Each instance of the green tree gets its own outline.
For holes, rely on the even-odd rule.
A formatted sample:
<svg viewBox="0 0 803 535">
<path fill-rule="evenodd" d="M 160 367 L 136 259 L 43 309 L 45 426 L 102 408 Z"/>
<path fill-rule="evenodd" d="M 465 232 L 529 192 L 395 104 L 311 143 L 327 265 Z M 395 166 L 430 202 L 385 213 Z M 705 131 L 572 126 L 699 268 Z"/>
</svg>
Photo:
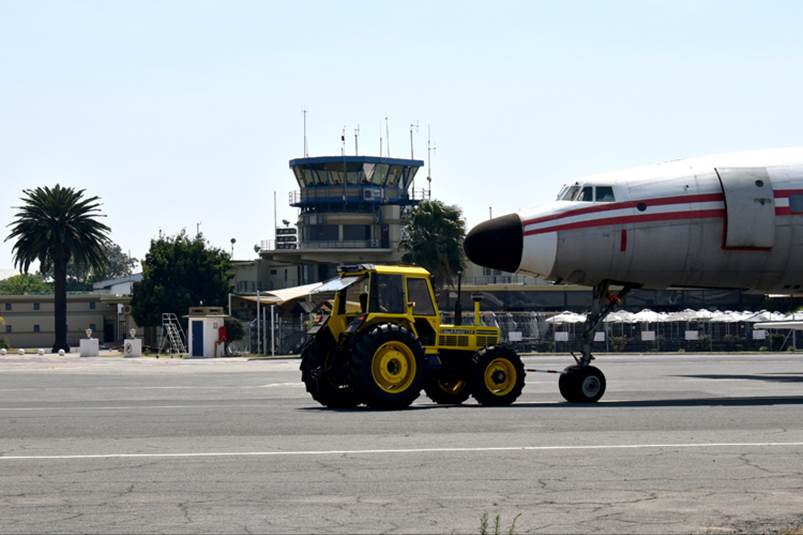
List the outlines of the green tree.
<svg viewBox="0 0 803 535">
<path fill-rule="evenodd" d="M 232 288 L 229 282 L 232 277 L 230 255 L 221 249 L 210 247 L 200 234 L 191 238 L 183 231 L 176 236 L 159 238 L 151 241 L 150 248 L 142 265 L 143 273 L 143 280 L 134 284 L 132 300 L 132 315 L 139 326 L 160 326 L 162 313 L 173 313 L 180 317 L 187 314 L 189 307 L 202 305 L 209 306 L 223 306 L 227 301 L 228 294 Z"/>
<path fill-rule="evenodd" d="M 14 263 L 23 273 L 27 273 L 32 263 L 38 260 L 43 271 L 53 270 L 54 290 L 55 341 L 53 347 L 54 353 L 63 348 L 67 352 L 66 291 L 67 266 L 71 259 L 100 270 L 106 261 L 103 252 L 108 241 L 109 227 L 97 220 L 101 217 L 99 197 L 84 197 L 85 190 L 59 186 L 54 187 L 38 187 L 32 190 L 23 190 L 22 205 L 16 208 L 17 212 L 10 226 L 11 231 L 6 240 L 15 240 L 12 250 Z"/>
<path fill-rule="evenodd" d="M 103 253 L 107 263 L 101 267 L 92 268 L 86 264 L 78 262 L 74 259 L 69 262 L 67 268 L 67 291 L 91 291 L 94 283 L 105 280 L 131 275 L 133 267 L 137 265 L 137 259 L 124 253 L 119 245 L 108 241 L 104 246 Z M 45 271 L 40 270 L 40 274 L 46 279 L 53 279 L 53 270 Z"/>
<path fill-rule="evenodd" d="M 53 293 L 53 288 L 52 284 L 46 282 L 40 275 L 32 274 L 19 274 L 0 281 L 0 295 L 12 295 L 39 294 L 45 293 L 48 294 Z"/>
<path fill-rule="evenodd" d="M 424 200 L 416 207 L 405 227 L 405 236 L 400 245 L 403 252 L 403 261 L 419 265 L 429 270 L 432 275 L 434 285 L 439 290 L 454 283 L 458 271 L 463 269 L 464 263 L 463 242 L 465 235 L 465 224 L 459 207 L 447 205 L 440 200 Z"/>
</svg>

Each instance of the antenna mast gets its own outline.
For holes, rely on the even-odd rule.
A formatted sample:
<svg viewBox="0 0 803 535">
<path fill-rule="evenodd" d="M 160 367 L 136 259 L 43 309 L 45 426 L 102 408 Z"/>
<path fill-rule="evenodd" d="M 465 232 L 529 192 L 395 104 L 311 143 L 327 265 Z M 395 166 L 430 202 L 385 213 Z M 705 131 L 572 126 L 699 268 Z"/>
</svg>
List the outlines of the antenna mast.
<svg viewBox="0 0 803 535">
<path fill-rule="evenodd" d="M 307 130 L 307 122 L 306 120 L 308 111 L 305 109 L 303 109 L 303 133 L 304 151 L 303 153 L 305 158 L 308 157 L 308 151 Z"/>
<path fill-rule="evenodd" d="M 431 131 L 429 123 L 427 126 L 427 173 L 428 191 L 427 193 L 428 199 L 431 199 L 431 184 L 432 180 L 431 173 L 431 152 L 438 148 L 432 144 L 431 139 Z"/>
<path fill-rule="evenodd" d="M 355 155 L 357 156 L 359 155 L 358 144 L 358 139 L 360 131 L 359 123 L 354 131 L 355 147 Z"/>
<path fill-rule="evenodd" d="M 345 156 L 346 144 L 346 136 L 345 138 L 346 132 L 346 126 L 343 126 L 341 133 L 341 156 Z"/>
<path fill-rule="evenodd" d="M 387 157 L 390 157 L 390 146 L 388 117 L 386 115 L 385 119 L 386 139 L 386 151 Z"/>
</svg>

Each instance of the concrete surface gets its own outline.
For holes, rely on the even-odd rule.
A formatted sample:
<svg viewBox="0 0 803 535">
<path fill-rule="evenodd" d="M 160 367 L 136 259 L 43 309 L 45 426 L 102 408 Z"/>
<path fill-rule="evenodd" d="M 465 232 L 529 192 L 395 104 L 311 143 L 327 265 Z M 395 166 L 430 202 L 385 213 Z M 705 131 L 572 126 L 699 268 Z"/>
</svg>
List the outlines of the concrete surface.
<svg viewBox="0 0 803 535">
<path fill-rule="evenodd" d="M 0 532 L 5 533 L 375 533 L 479 533 L 481 514 L 501 514 L 504 529 L 518 513 L 516 533 L 700 533 L 771 532 L 803 523 L 803 355 L 603 356 L 596 361 L 608 376 L 608 392 L 599 405 L 574 406 L 564 403 L 557 392 L 557 375 L 529 374 L 525 393 L 515 406 L 503 408 L 433 406 L 423 397 L 409 411 L 387 412 L 323 410 L 307 397 L 297 371 L 298 361 L 186 360 L 15 356 L 0 357 Z M 527 367 L 558 368 L 568 364 L 569 358 L 527 357 Z"/>
</svg>

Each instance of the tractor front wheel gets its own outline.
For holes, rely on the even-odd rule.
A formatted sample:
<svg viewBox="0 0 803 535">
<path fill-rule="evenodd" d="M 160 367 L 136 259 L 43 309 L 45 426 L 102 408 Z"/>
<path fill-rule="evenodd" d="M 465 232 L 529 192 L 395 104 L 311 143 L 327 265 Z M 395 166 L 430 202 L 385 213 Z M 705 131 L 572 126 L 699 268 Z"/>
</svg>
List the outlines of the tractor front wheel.
<svg viewBox="0 0 803 535">
<path fill-rule="evenodd" d="M 490 347 L 480 351 L 474 356 L 471 375 L 472 395 L 481 405 L 504 406 L 512 404 L 520 395 L 524 386 L 525 372 L 523 364 L 519 356 L 514 350 L 504 347 Z"/>
</svg>

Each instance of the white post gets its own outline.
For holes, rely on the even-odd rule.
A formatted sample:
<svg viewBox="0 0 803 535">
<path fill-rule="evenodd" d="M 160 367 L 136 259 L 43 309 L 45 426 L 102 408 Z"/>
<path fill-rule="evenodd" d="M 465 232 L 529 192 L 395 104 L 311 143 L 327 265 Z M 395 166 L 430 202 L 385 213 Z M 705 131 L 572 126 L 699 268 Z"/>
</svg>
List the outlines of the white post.
<svg viewBox="0 0 803 535">
<path fill-rule="evenodd" d="M 228 293 L 228 315 L 231 316 L 232 314 L 232 294 L 230 293 Z"/>
<path fill-rule="evenodd" d="M 256 347 L 257 349 L 256 353 L 258 354 L 261 353 L 261 340 L 260 333 L 261 335 L 260 326 L 260 294 L 257 288 L 257 305 L 256 312 L 257 334 L 257 343 Z"/>
<path fill-rule="evenodd" d="M 275 315 L 274 313 L 275 305 L 271 305 L 270 308 L 271 314 L 270 318 L 271 334 L 271 355 L 275 357 Z"/>
</svg>

